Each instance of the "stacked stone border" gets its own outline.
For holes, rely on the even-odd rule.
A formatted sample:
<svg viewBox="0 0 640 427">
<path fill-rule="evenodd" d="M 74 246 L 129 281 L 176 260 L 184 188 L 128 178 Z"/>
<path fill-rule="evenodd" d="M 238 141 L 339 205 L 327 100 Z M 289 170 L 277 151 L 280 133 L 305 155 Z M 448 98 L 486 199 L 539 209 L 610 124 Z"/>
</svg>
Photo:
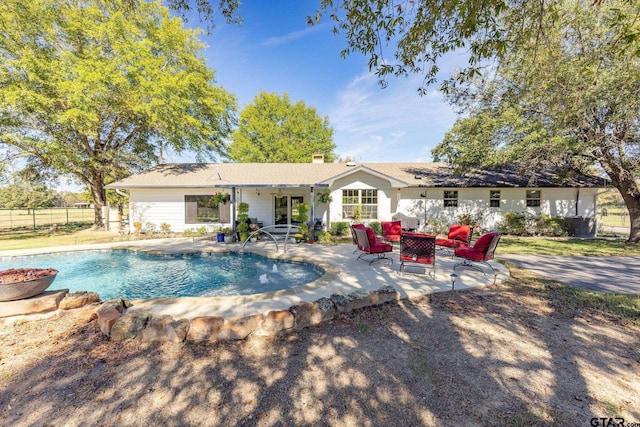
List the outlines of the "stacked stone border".
<svg viewBox="0 0 640 427">
<path fill-rule="evenodd" d="M 393 286 L 387 285 L 369 292 L 360 290 L 348 294 L 338 293 L 310 302 L 301 302 L 285 310 L 273 310 L 266 313 L 238 317 L 202 316 L 191 319 L 175 319 L 168 315 L 153 316 L 149 311 L 139 310 L 127 312 L 127 308 L 132 305 L 128 300 L 114 299 L 104 302 L 96 311 L 98 325 L 102 333 L 108 336 L 115 342 L 133 339 L 145 342 L 213 342 L 245 339 L 251 335 L 262 336 L 272 336 L 288 330 L 298 330 L 323 323 L 343 314 L 366 307 L 379 305 L 400 299 L 400 294 Z"/>
</svg>

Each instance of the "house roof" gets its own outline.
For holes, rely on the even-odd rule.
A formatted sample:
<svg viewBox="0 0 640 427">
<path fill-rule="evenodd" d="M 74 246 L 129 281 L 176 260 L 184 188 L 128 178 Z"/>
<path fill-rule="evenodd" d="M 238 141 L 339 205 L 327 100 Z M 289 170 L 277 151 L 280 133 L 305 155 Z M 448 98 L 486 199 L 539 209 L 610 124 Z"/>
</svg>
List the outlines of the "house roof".
<svg viewBox="0 0 640 427">
<path fill-rule="evenodd" d="M 107 188 L 192 188 L 267 187 L 328 187 L 337 179 L 359 171 L 388 179 L 393 187 L 554 187 L 606 187 L 605 179 L 595 179 L 583 177 L 561 177 L 551 172 L 539 172 L 535 176 L 518 174 L 514 168 L 504 168 L 500 170 L 488 170 L 468 172 L 462 175 L 456 175 L 452 167 L 443 163 L 421 163 L 368 163 L 356 165 L 341 163 L 181 163 L 160 165 L 108 185 Z"/>
</svg>

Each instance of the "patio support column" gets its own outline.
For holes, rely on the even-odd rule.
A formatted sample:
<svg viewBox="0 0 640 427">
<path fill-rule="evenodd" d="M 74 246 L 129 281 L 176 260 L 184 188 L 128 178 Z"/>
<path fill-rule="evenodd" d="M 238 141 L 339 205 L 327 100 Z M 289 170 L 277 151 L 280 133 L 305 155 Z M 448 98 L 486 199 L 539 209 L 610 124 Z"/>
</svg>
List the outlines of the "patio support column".
<svg viewBox="0 0 640 427">
<path fill-rule="evenodd" d="M 233 232 L 235 236 L 236 230 L 236 187 L 232 187 L 231 196 L 231 227 L 233 231 Z"/>
<path fill-rule="evenodd" d="M 315 203 L 314 190 L 314 186 L 310 187 L 310 202 L 311 200 L 310 207 L 310 227 L 313 227 L 315 224 Z"/>
</svg>

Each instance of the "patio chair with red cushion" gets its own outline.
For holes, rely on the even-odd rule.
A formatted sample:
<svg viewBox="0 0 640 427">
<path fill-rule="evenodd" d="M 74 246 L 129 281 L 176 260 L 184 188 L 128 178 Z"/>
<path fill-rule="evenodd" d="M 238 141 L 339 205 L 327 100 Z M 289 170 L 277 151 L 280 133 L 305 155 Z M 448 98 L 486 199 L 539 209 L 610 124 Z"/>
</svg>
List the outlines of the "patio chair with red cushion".
<svg viewBox="0 0 640 427">
<path fill-rule="evenodd" d="M 459 266 L 467 266 L 482 271 L 486 276 L 486 273 L 478 266 L 473 263 L 481 263 L 489 266 L 495 274 L 495 269 L 487 262 L 492 259 L 493 259 L 495 250 L 500 240 L 500 235 L 497 233 L 487 233 L 479 238 L 472 247 L 466 246 L 457 247 L 454 251 L 454 255 L 458 257 L 464 258 L 463 262 L 458 263 L 454 265 L 454 270 Z"/>
<path fill-rule="evenodd" d="M 400 236 L 402 232 L 402 225 L 401 221 L 381 221 L 382 233 L 384 240 L 391 243 L 396 242 L 400 242 Z"/>
<path fill-rule="evenodd" d="M 369 264 L 382 260 L 389 260 L 393 263 L 392 259 L 386 256 L 387 253 L 392 252 L 393 248 L 391 244 L 384 243 L 377 240 L 374 231 L 369 227 L 364 226 L 364 229 L 352 227 L 356 237 L 358 249 L 360 249 L 363 253 L 357 258 L 359 259 L 367 255 L 376 255 L 376 258 L 372 259 Z"/>
<path fill-rule="evenodd" d="M 442 249 L 446 249 L 453 250 L 459 247 L 464 246 L 469 246 L 470 244 L 473 232 L 473 227 L 468 225 L 462 225 L 456 224 L 450 226 L 449 232 L 447 238 L 437 238 L 435 244 Z"/>
<path fill-rule="evenodd" d="M 352 224 L 350 227 L 351 232 L 354 245 L 356 245 L 356 248 L 353 253 L 355 254 L 356 252 L 361 251 L 363 250 L 358 243 L 357 238 L 355 231 L 355 229 L 364 229 L 366 225 L 362 224 Z"/>
<path fill-rule="evenodd" d="M 426 234 L 418 233 L 402 232 L 400 240 L 400 256 L 401 264 L 399 270 L 400 273 L 405 269 L 405 263 L 416 263 L 431 266 L 429 272 L 425 266 L 425 271 L 435 279 L 435 265 L 436 255 L 435 236 Z"/>
</svg>

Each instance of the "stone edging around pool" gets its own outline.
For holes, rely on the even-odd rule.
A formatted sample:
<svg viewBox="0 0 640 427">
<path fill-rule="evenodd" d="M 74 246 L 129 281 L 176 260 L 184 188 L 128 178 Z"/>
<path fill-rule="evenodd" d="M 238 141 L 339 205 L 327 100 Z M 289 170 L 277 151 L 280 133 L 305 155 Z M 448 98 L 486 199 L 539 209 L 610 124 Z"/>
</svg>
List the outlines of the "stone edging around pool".
<svg viewBox="0 0 640 427">
<path fill-rule="evenodd" d="M 296 330 L 318 325 L 335 317 L 364 307 L 375 306 L 400 299 L 400 293 L 389 284 L 371 292 L 359 290 L 346 295 L 339 293 L 310 302 L 302 302 L 290 307 L 286 310 L 273 310 L 264 315 L 258 314 L 240 317 L 202 316 L 191 319 L 175 319 L 167 314 L 154 317 L 147 310 L 127 310 L 134 305 L 129 301 L 118 299 L 106 301 L 96 310 L 97 322 L 101 331 L 115 342 L 119 342 L 130 339 L 136 339 L 147 342 L 172 342 L 177 343 L 185 341 L 200 342 L 214 342 L 228 340 L 242 340 L 250 335 L 269 336 L 288 330 Z"/>
</svg>

